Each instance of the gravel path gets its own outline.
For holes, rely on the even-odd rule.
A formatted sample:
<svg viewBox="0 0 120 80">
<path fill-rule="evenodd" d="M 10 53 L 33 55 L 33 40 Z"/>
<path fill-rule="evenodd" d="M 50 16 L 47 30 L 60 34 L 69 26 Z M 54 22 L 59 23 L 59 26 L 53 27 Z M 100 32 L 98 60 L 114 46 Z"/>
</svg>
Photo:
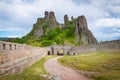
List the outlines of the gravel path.
<svg viewBox="0 0 120 80">
<path fill-rule="evenodd" d="M 74 71 L 73 69 L 63 66 L 57 62 L 57 59 L 63 57 L 61 56 L 57 56 L 59 57 L 52 58 L 46 61 L 44 65 L 45 68 L 48 73 L 50 73 L 50 75 L 55 75 L 61 78 L 59 79 L 61 80 L 89 80 L 89 79 Z"/>
</svg>

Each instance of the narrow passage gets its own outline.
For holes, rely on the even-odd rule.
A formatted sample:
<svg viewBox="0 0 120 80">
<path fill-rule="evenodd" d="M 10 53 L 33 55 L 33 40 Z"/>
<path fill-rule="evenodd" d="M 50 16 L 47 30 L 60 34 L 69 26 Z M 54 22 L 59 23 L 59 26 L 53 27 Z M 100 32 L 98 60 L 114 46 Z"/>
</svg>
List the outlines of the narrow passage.
<svg viewBox="0 0 120 80">
<path fill-rule="evenodd" d="M 63 66 L 57 62 L 57 59 L 63 57 L 61 56 L 57 56 L 59 57 L 52 58 L 46 61 L 44 65 L 45 68 L 47 72 L 51 74 L 52 75 L 58 75 L 56 76 L 60 77 L 61 80 L 89 80 L 89 79 L 79 73 L 78 73 L 72 69 L 67 67 Z"/>
</svg>

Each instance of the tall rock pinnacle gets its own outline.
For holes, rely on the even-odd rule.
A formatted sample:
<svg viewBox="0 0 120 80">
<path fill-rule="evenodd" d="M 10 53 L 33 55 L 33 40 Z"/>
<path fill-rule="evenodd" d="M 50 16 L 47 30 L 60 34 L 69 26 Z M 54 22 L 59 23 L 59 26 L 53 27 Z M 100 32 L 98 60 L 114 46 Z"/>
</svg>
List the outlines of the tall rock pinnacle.
<svg viewBox="0 0 120 80">
<path fill-rule="evenodd" d="M 65 15 L 64 18 L 64 24 L 66 28 L 69 24 L 69 20 L 67 15 Z"/>
<path fill-rule="evenodd" d="M 45 11 L 44 16 L 43 18 L 38 18 L 36 23 L 33 25 L 33 30 L 27 35 L 32 37 L 29 37 L 37 41 L 38 40 L 42 37 L 46 36 L 48 33 L 49 32 L 53 29 L 57 27 L 61 27 L 59 28 L 62 29 L 65 35 L 71 33 L 73 33 L 72 35 L 70 34 L 69 38 L 70 37 L 74 36 L 74 38 L 72 42 L 75 42 L 76 45 L 76 43 L 79 44 L 77 43 L 83 44 L 87 44 L 96 43 L 97 41 L 92 33 L 88 28 L 87 21 L 85 17 L 86 16 L 81 15 L 83 16 L 78 16 L 77 18 L 73 18 L 73 16 L 71 17 L 71 21 L 69 21 L 69 19 L 67 15 L 64 16 L 64 24 L 58 23 L 55 16 L 54 12 L 50 11 L 52 12 Z M 60 39 L 62 37 L 58 35 Z M 71 31 L 73 32 L 70 32 Z"/>
<path fill-rule="evenodd" d="M 49 16 L 48 11 L 45 11 L 45 15 L 44 13 L 46 19 L 47 17 L 48 19 L 48 14 Z"/>
<path fill-rule="evenodd" d="M 82 15 L 83 16 L 80 16 L 76 19 L 74 21 L 75 32 L 74 33 L 76 37 L 75 42 L 80 41 L 78 40 L 82 40 L 79 42 L 84 42 L 81 44 L 85 44 L 96 43 L 97 41 L 91 32 L 88 28 L 87 22 L 86 18 Z M 82 35 L 80 36 L 77 35 Z M 79 39 L 80 38 L 82 39 Z"/>
<path fill-rule="evenodd" d="M 81 17 L 80 15 L 77 19 L 77 22 L 76 23 L 80 30 L 82 31 L 83 30 L 87 30 L 88 28 L 86 18 L 82 15 Z"/>
<path fill-rule="evenodd" d="M 51 29 L 55 27 L 57 27 L 57 23 L 56 18 L 54 14 L 54 12 L 50 12 L 49 17 L 49 28 Z"/>
<path fill-rule="evenodd" d="M 80 34 L 79 29 L 78 23 L 77 20 L 78 19 L 74 20 L 74 25 L 73 23 L 75 30 L 74 29 L 74 34 L 76 37 L 75 42 L 79 42 L 80 40 L 79 32 Z"/>
</svg>

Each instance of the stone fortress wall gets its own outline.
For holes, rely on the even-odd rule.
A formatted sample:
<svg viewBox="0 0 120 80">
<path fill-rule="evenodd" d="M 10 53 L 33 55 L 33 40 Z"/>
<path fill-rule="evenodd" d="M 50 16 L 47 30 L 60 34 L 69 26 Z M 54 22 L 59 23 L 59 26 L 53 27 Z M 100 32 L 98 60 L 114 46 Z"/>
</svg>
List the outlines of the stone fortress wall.
<svg viewBox="0 0 120 80">
<path fill-rule="evenodd" d="M 120 51 L 120 40 L 114 40 L 112 41 L 107 41 L 94 44 L 84 45 L 76 47 L 71 48 L 68 53 L 68 54 L 72 55 L 84 53 L 89 53 L 87 52 L 91 53 L 89 52 L 102 51 Z"/>
<path fill-rule="evenodd" d="M 50 54 L 56 54 L 60 51 L 63 51 L 64 54 L 67 54 L 72 47 L 73 46 L 67 45 L 55 45 L 51 47 L 52 49 L 52 53 Z"/>
<path fill-rule="evenodd" d="M 11 74 L 22 72 L 23 70 L 29 67 L 39 60 L 43 57 L 48 54 L 51 55 L 57 54 L 59 52 L 57 51 L 63 50 L 63 54 L 74 55 L 91 52 L 100 51 L 120 51 L 120 40 L 114 40 L 112 41 L 107 41 L 94 44 L 84 45 L 75 47 L 68 45 L 55 45 L 47 47 L 42 48 L 34 47 L 23 44 L 19 44 L 7 42 L 0 41 L 0 75 Z"/>
<path fill-rule="evenodd" d="M 48 50 L 50 49 L 46 47 L 47 48 L 39 48 L 26 45 L 22 44 L 19 44 L 7 42 L 0 41 L 0 75 L 16 73 L 22 72 L 23 70 L 29 67 L 39 60 L 46 55 Z"/>
<path fill-rule="evenodd" d="M 75 47 L 68 45 L 56 45 L 50 47 L 52 48 L 51 52 L 52 50 L 51 54 L 57 54 L 59 50 L 63 50 L 63 52 L 64 54 L 73 55 L 84 53 L 92 52 L 99 51 L 109 51 L 107 50 L 111 51 L 115 51 L 113 50 L 118 51 L 120 51 L 120 40 L 115 40 L 111 41 L 108 41 L 96 43 L 95 44 L 83 45 Z"/>
</svg>

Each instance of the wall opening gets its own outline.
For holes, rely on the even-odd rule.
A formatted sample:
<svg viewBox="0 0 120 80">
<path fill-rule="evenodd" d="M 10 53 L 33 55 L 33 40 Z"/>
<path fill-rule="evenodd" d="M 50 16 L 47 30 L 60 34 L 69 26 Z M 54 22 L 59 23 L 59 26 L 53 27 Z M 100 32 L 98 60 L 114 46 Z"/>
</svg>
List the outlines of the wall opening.
<svg viewBox="0 0 120 80">
<path fill-rule="evenodd" d="M 16 49 L 16 43 L 15 45 L 15 51 Z"/>
<path fill-rule="evenodd" d="M 9 47 L 11 51 L 12 49 L 12 45 L 10 43 Z"/>
<path fill-rule="evenodd" d="M 59 50 L 58 52 L 57 50 L 57 55 L 64 55 L 63 50 Z"/>
<path fill-rule="evenodd" d="M 59 55 L 59 51 L 57 51 L 57 55 Z"/>
<path fill-rule="evenodd" d="M 3 44 L 3 50 L 7 49 L 6 48 L 5 44 Z"/>
<path fill-rule="evenodd" d="M 72 54 L 75 55 L 75 53 Z"/>
<path fill-rule="evenodd" d="M 48 51 L 48 55 L 50 55 L 50 51 Z"/>
</svg>

